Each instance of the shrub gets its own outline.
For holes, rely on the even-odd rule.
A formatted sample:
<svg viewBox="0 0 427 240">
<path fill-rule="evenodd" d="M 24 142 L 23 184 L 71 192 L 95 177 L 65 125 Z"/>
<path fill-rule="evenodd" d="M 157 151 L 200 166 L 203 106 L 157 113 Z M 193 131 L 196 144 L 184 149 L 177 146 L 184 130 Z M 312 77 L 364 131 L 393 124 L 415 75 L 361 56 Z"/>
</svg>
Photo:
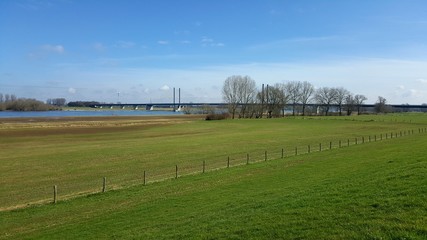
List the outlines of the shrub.
<svg viewBox="0 0 427 240">
<path fill-rule="evenodd" d="M 227 113 L 222 113 L 220 114 L 208 114 L 205 119 L 206 120 L 222 120 L 227 119 L 229 118 L 229 114 Z"/>
</svg>

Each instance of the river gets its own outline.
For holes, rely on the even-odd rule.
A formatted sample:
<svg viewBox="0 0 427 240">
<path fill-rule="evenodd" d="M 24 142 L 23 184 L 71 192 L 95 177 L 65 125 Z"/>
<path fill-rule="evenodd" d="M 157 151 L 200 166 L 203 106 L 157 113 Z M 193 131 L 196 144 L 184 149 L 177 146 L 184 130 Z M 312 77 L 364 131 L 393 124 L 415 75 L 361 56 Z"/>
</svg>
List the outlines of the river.
<svg viewBox="0 0 427 240">
<path fill-rule="evenodd" d="M 96 116 L 154 116 L 175 115 L 179 115 L 183 114 L 182 112 L 164 111 L 155 111 L 133 110 L 112 110 L 90 111 L 81 111 L 78 110 L 74 111 L 0 111 L 0 118 L 21 118 L 44 117 L 73 117 Z"/>
</svg>

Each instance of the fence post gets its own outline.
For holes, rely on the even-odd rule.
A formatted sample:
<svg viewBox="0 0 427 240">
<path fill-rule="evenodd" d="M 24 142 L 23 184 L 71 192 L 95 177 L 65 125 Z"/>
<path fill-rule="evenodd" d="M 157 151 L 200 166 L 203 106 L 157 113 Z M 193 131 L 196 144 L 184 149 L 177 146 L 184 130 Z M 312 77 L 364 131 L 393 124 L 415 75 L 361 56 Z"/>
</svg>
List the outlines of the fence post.
<svg viewBox="0 0 427 240">
<path fill-rule="evenodd" d="M 348 148 L 350 145 L 350 140 L 348 138 L 347 143 Z"/>
<path fill-rule="evenodd" d="M 355 143 L 357 146 L 358 143 L 357 136 L 355 139 Z"/>
<path fill-rule="evenodd" d="M 265 161 L 267 161 L 267 151 L 265 151 Z"/>
<path fill-rule="evenodd" d="M 54 199 L 53 203 L 56 204 L 57 202 L 57 185 L 54 185 L 53 190 L 54 188 Z"/>
<path fill-rule="evenodd" d="M 374 135 L 374 140 L 376 143 L 377 140 L 376 135 Z"/>
<path fill-rule="evenodd" d="M 102 192 L 105 193 L 106 191 L 106 177 L 103 177 L 103 183 Z"/>
<path fill-rule="evenodd" d="M 230 157 L 228 155 L 227 164 L 227 168 L 229 168 L 230 164 Z"/>
<path fill-rule="evenodd" d="M 178 177 L 178 165 L 176 165 L 176 170 L 175 179 L 179 178 Z"/>
<path fill-rule="evenodd" d="M 283 160 L 284 156 L 284 148 L 282 148 L 281 157 Z"/>
<path fill-rule="evenodd" d="M 371 142 L 371 136 L 369 134 L 369 138 L 368 136 L 369 139 L 369 142 Z"/>
<path fill-rule="evenodd" d="M 331 148 L 329 148 L 331 151 L 332 147 L 332 143 L 331 141 L 329 147 Z"/>
<path fill-rule="evenodd" d="M 323 151 L 322 150 L 322 145 L 323 144 L 319 143 L 319 152 Z"/>
<path fill-rule="evenodd" d="M 308 153 L 310 153 L 310 145 L 308 145 Z"/>
<path fill-rule="evenodd" d="M 295 147 L 295 155 L 298 155 L 298 149 L 299 148 Z"/>
<path fill-rule="evenodd" d="M 362 137 L 362 143 L 366 142 L 364 141 L 364 137 Z"/>
<path fill-rule="evenodd" d="M 203 168 L 202 173 L 205 173 L 205 159 L 203 162 Z"/>
<path fill-rule="evenodd" d="M 341 148 L 341 140 L 339 140 L 339 148 Z"/>
<path fill-rule="evenodd" d="M 249 154 L 247 152 L 247 166 L 249 163 Z"/>
<path fill-rule="evenodd" d="M 145 187 L 146 183 L 146 171 L 144 171 L 143 174 L 143 184 Z"/>
</svg>

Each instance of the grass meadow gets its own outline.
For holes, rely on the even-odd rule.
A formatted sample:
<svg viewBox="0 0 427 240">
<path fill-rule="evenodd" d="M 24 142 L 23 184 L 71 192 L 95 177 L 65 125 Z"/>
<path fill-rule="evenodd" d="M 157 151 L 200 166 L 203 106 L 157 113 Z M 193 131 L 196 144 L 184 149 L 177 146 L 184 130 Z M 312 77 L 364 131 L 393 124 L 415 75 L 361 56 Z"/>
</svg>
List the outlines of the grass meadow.
<svg viewBox="0 0 427 240">
<path fill-rule="evenodd" d="M 0 173 L 0 238 L 23 239 L 27 238 L 142 239 L 292 239 L 427 239 L 427 151 L 426 114 L 391 114 L 375 116 L 327 117 L 209 121 L 203 121 L 201 117 L 90 118 L 61 120 L 43 119 L 29 122 L 25 121 L 0 120 Z M 58 185 L 59 203 L 48 204 L 52 199 L 52 185 Z M 107 193 L 95 193 L 101 190 L 103 177 L 107 177 Z M 143 171 L 149 184 L 143 186 Z M 213 171 L 227 166 L 229 158 L 231 168 Z M 179 178 L 174 180 L 178 164 Z M 201 174 L 204 161 L 206 173 Z"/>
</svg>

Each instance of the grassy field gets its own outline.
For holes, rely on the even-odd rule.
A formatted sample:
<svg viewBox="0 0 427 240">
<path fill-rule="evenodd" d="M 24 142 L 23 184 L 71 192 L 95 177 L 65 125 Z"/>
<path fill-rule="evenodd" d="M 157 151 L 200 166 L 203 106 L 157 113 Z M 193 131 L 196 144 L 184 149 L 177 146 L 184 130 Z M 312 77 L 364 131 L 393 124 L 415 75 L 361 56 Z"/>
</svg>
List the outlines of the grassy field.
<svg viewBox="0 0 427 240">
<path fill-rule="evenodd" d="M 407 114 L 401 115 L 367 116 L 319 118 L 299 118 L 219 121 L 215 122 L 203 121 L 201 116 L 161 117 L 133 117 L 38 119 L 1 120 L 0 129 L 0 171 L 2 175 L 0 181 L 0 209 L 8 209 L 25 206 L 29 203 L 45 203 L 51 201 L 53 184 L 58 186 L 59 199 L 63 199 L 100 191 L 103 177 L 107 177 L 107 189 L 115 189 L 143 183 L 143 174 L 146 170 L 146 181 L 151 182 L 175 177 L 177 164 L 180 176 L 202 171 L 204 161 L 206 171 L 227 167 L 230 158 L 230 166 L 246 163 L 248 155 L 250 162 L 265 160 L 266 151 L 268 159 L 281 158 L 283 148 L 284 156 L 299 154 L 327 149 L 339 147 L 339 142 L 345 146 L 377 139 L 416 132 L 427 125 L 425 114 Z"/>
<path fill-rule="evenodd" d="M 104 172 L 98 168 L 110 161 L 114 162 L 110 167 L 117 171 L 117 177 L 130 171 L 132 167 L 124 166 L 131 162 L 132 156 L 141 161 L 146 158 L 135 153 L 155 152 L 155 143 L 168 146 L 152 166 L 162 167 L 187 160 L 196 163 L 204 156 L 203 150 L 186 153 L 192 149 L 200 148 L 218 158 L 224 164 L 224 156 L 258 150 L 262 160 L 265 148 L 271 149 L 283 146 L 306 146 L 311 143 L 323 142 L 326 146 L 331 139 L 342 139 L 395 132 L 414 129 L 414 134 L 390 139 L 328 150 L 284 158 L 275 157 L 257 163 L 152 183 L 146 186 L 138 185 L 123 189 L 60 202 L 55 205 L 45 205 L 0 212 L 0 239 L 30 239 L 34 238 L 53 239 L 427 239 L 427 150 L 426 145 L 427 133 L 418 133 L 418 128 L 425 127 L 426 121 L 425 115 L 413 115 L 401 116 L 394 115 L 381 117 L 372 116 L 346 120 L 338 119 L 306 119 L 242 120 L 218 122 L 206 122 L 195 119 L 176 119 L 176 123 L 158 123 L 148 127 L 137 119 L 123 120 L 122 125 L 110 133 L 103 123 L 98 132 L 43 134 L 49 130 L 23 126 L 8 128 L 11 141 L 9 146 L 30 144 L 61 146 L 60 139 L 75 147 L 74 151 L 84 151 L 83 157 L 89 155 L 86 168 L 80 179 L 69 180 L 73 174 L 61 177 L 58 173 L 56 181 L 71 182 L 82 184 L 93 175 L 103 176 Z M 66 158 L 54 158 L 55 151 L 48 162 L 52 165 L 55 160 L 70 163 Z M 99 146 L 110 144 L 112 149 L 102 146 L 99 153 L 90 154 L 97 149 L 90 142 Z M 41 168 L 38 176 L 50 175 L 49 171 Z M 42 142 L 36 141 L 34 134 L 40 130 Z M 119 160 L 108 156 L 114 153 L 125 156 Z M 70 171 L 80 166 L 76 163 L 67 165 Z M 52 126 L 64 122 L 50 123 L 50 130 L 57 128 Z M 119 141 L 107 140 L 117 134 Z M 28 135 L 20 133 L 27 130 L 35 131 Z M 5 162 L 7 158 L 3 151 L 1 161 Z M 21 150 L 16 155 L 30 155 Z M 33 171 L 20 167 L 21 172 Z M 9 194 L 5 188 L 1 194 Z M 151 118 L 150 122 L 162 120 Z M 139 144 L 150 145 L 138 148 Z M 183 148 L 184 152 L 173 152 Z M 145 164 L 137 165 L 144 169 Z M 15 179 L 20 180 L 16 172 Z M 122 183 L 126 185 L 126 176 Z M 41 150 L 34 153 L 42 154 Z"/>
<path fill-rule="evenodd" d="M 68 119 L 0 120 L 0 172 L 0 239 L 54 238 L 77 239 L 166 239 L 415 239 L 427 239 L 427 161 L 426 134 L 427 117 L 424 113 L 399 115 L 313 118 L 260 119 L 256 120 L 232 120 L 213 122 L 203 121 L 200 116 L 163 118 L 155 117 L 131 117 Z M 52 185 L 58 185 L 59 204 L 45 204 L 52 200 Z M 107 179 L 107 193 L 89 194 L 100 191 L 104 175 Z M 143 186 L 143 171 L 147 171 L 148 186 Z M 231 166 L 243 165 L 218 171 L 211 170 L 227 167 L 228 156 Z M 43 205 L 21 208 L 27 204 L 39 202 Z M 175 180 L 175 165 L 179 166 L 179 178 Z M 206 173 L 202 174 L 202 161 L 206 161 Z M 269 161 L 264 161 L 267 150 Z M 170 180 L 155 182 L 166 177 Z M 280 157 L 284 148 L 285 158 Z M 248 153 L 250 164 L 246 165 Z M 295 146 L 299 153 L 295 157 Z"/>
</svg>

